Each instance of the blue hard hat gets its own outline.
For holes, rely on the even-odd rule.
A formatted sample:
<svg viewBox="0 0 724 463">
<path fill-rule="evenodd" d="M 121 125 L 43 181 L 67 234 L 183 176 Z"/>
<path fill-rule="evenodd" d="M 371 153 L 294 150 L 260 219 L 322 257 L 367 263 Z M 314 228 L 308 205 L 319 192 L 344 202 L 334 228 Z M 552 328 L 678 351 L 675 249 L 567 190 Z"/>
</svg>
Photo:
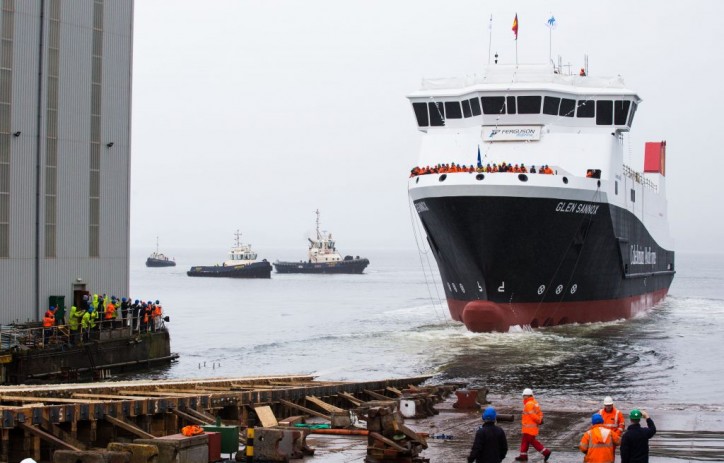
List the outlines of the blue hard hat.
<svg viewBox="0 0 724 463">
<path fill-rule="evenodd" d="M 127 300 L 127 298 L 125 297 L 123 297 L 121 298 L 122 302 L 126 302 Z"/>
<path fill-rule="evenodd" d="M 156 299 L 155 304 L 159 304 L 160 302 L 161 301 L 157 300 Z"/>
<path fill-rule="evenodd" d="M 491 421 L 491 422 L 496 420 L 497 415 L 496 411 L 494 407 L 490 406 L 485 409 L 482 415 L 482 420 L 485 421 Z"/>
<path fill-rule="evenodd" d="M 591 422 L 593 425 L 598 424 L 603 424 L 604 422 L 602 415 L 598 413 L 595 413 L 592 415 Z"/>
<path fill-rule="evenodd" d="M 140 302 L 137 298 L 134 303 L 137 304 Z"/>
</svg>

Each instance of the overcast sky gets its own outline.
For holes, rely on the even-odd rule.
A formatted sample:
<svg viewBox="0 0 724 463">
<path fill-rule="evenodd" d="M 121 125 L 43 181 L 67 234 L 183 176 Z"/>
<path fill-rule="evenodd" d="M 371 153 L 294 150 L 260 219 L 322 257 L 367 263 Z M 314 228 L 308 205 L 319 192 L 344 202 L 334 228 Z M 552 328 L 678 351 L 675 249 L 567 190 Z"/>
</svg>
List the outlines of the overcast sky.
<svg viewBox="0 0 724 463">
<path fill-rule="evenodd" d="M 139 0 L 135 2 L 133 94 L 131 247 L 153 249 L 158 234 L 163 248 L 228 246 L 237 227 L 243 232 L 243 240 L 259 247 L 306 248 L 306 234 L 314 228 L 314 210 L 320 208 L 323 227 L 334 233 L 341 252 L 353 254 L 362 248 L 415 248 L 406 188 L 409 169 L 416 164 L 421 137 L 405 95 L 418 89 L 422 78 L 478 75 L 488 61 L 489 19 L 493 14 L 492 49 L 504 64 L 515 62 L 515 44 L 511 27 L 516 11 L 519 19 L 518 61 L 523 65 L 548 62 L 549 36 L 546 20 L 553 13 L 558 24 L 552 35 L 553 54 L 578 69 L 588 54 L 590 76 L 623 75 L 626 84 L 643 98 L 632 129 L 630 166 L 641 170 L 644 141 L 667 140 L 667 182 L 670 224 L 677 251 L 724 253 L 724 169 L 721 120 L 724 1 L 677 2 L 614 0 L 595 2 L 523 0 L 516 2 L 504 1 L 254 0 Z"/>
</svg>

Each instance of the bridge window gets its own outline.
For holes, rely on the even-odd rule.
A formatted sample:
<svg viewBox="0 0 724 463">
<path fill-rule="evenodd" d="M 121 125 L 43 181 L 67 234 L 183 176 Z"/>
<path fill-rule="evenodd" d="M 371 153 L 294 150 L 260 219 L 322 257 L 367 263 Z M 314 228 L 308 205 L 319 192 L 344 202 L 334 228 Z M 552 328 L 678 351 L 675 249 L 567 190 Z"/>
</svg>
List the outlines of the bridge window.
<svg viewBox="0 0 724 463">
<path fill-rule="evenodd" d="M 507 103 L 507 113 L 510 114 L 516 114 L 516 101 L 515 97 L 511 96 L 506 97 Z"/>
<path fill-rule="evenodd" d="M 460 102 L 456 101 L 452 102 L 444 102 L 445 108 L 445 117 L 448 119 L 461 119 L 462 117 Z"/>
<path fill-rule="evenodd" d="M 473 116 L 477 116 L 481 115 L 480 101 L 477 97 L 469 100 L 470 102 L 472 113 Z"/>
<path fill-rule="evenodd" d="M 505 114 L 505 97 L 481 97 L 482 109 L 484 114 Z"/>
<path fill-rule="evenodd" d="M 429 121 L 426 103 L 413 103 L 413 107 L 417 121 L 419 127 L 429 126 Z"/>
<path fill-rule="evenodd" d="M 460 103 L 462 103 L 462 108 L 464 117 L 467 118 L 471 117 L 472 115 L 471 111 L 470 102 L 469 100 L 464 100 Z"/>
<path fill-rule="evenodd" d="M 595 115 L 595 108 L 593 100 L 578 100 L 577 105 L 576 117 L 580 118 L 593 118 Z"/>
<path fill-rule="evenodd" d="M 520 96 L 517 98 L 518 108 L 518 114 L 539 114 L 541 111 L 541 106 L 542 96 Z"/>
<path fill-rule="evenodd" d="M 632 126 L 633 119 L 636 111 L 637 109 L 637 104 L 634 102 L 633 101 L 631 112 L 629 117 L 628 124 L 630 126 Z"/>
<path fill-rule="evenodd" d="M 557 116 L 559 113 L 559 109 L 561 98 L 555 97 L 545 96 L 543 104 L 543 113 L 545 114 Z"/>
<path fill-rule="evenodd" d="M 609 100 L 598 100 L 596 103 L 596 125 L 611 125 L 613 122 L 613 101 Z"/>
<path fill-rule="evenodd" d="M 628 114 L 630 107 L 630 101 L 626 100 L 616 100 L 614 103 L 614 125 L 625 125 Z"/>
<path fill-rule="evenodd" d="M 428 103 L 428 106 L 430 118 L 430 126 L 444 126 L 445 112 L 444 105 L 440 102 L 433 103 Z"/>
<path fill-rule="evenodd" d="M 575 100 L 563 98 L 561 102 L 558 115 L 566 117 L 573 117 L 574 115 L 576 103 Z"/>
</svg>

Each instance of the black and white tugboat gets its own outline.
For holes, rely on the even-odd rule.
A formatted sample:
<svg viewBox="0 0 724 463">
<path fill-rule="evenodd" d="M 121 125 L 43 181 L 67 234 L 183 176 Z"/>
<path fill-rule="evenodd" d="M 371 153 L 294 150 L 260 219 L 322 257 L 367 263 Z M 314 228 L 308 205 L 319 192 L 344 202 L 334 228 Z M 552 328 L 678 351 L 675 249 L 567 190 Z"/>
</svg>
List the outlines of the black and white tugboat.
<svg viewBox="0 0 724 463">
<path fill-rule="evenodd" d="M 621 77 L 591 77 L 585 68 L 577 75 L 567 75 L 560 65 L 488 65 L 482 77 L 424 81 L 422 89 L 408 96 L 422 137 L 421 156 L 408 181 L 408 191 L 437 262 L 451 316 L 473 332 L 508 331 L 511 326 L 536 327 L 627 319 L 652 307 L 666 296 L 675 273 L 673 244 L 668 227 L 665 173 L 666 142 L 650 142 L 630 149 L 628 137 L 641 97 L 625 86 Z M 640 171 L 623 163 L 631 152 Z"/>
<path fill-rule="evenodd" d="M 231 249 L 229 260 L 224 261 L 221 265 L 207 266 L 194 266 L 187 272 L 187 276 L 206 277 L 248 278 L 270 278 L 272 266 L 265 258 L 257 263 L 257 253 L 253 252 L 250 244 L 243 244 L 240 242 L 241 234 L 238 230 L 235 234 L 235 242 Z"/>
<path fill-rule="evenodd" d="M 146 261 L 146 267 L 167 267 L 176 266 L 176 262 L 172 259 L 159 252 L 159 242 L 157 236 L 157 244 L 156 251 L 149 256 Z"/>
<path fill-rule="evenodd" d="M 369 260 L 364 258 L 349 256 L 342 257 L 336 248 L 336 244 L 332 237 L 331 233 L 320 231 L 319 210 L 316 210 L 316 239 L 308 238 L 310 244 L 308 251 L 308 258 L 307 262 L 302 261 L 296 262 L 286 262 L 278 261 L 274 263 L 274 267 L 277 273 L 304 273 L 327 274 L 361 274 L 369 264 Z"/>
</svg>

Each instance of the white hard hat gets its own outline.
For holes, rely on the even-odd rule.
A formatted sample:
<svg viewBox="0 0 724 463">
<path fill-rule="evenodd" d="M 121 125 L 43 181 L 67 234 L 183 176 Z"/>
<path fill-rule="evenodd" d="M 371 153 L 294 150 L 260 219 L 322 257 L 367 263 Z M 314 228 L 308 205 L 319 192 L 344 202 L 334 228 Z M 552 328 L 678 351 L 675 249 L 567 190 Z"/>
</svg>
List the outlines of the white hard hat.
<svg viewBox="0 0 724 463">
<path fill-rule="evenodd" d="M 523 391 L 522 395 L 525 396 L 533 396 L 533 393 L 531 389 L 529 388 L 525 388 Z"/>
<path fill-rule="evenodd" d="M 32 458 L 25 458 L 19 463 L 38 463 Z"/>
<path fill-rule="evenodd" d="M 610 396 L 606 396 L 603 401 L 603 404 L 606 405 L 612 405 L 614 404 L 613 400 Z"/>
</svg>

